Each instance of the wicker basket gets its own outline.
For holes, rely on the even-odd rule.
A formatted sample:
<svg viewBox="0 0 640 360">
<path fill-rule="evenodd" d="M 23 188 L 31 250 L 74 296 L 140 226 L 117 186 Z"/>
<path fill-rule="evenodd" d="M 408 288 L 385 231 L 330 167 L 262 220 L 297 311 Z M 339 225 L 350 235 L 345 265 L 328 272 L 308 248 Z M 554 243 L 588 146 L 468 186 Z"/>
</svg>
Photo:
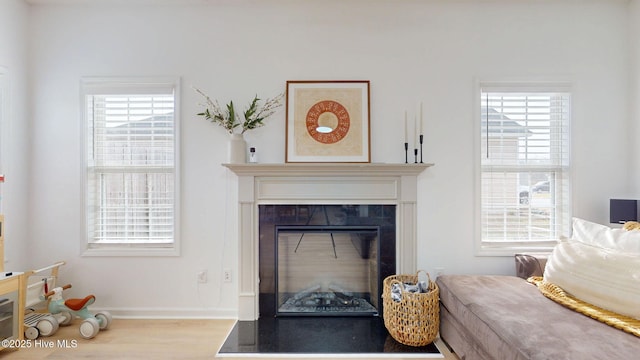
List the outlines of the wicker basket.
<svg viewBox="0 0 640 360">
<path fill-rule="evenodd" d="M 426 272 L 429 284 L 429 291 L 425 293 L 412 293 L 404 291 L 403 283 L 417 284 L 419 273 L 424 271 L 420 270 L 414 275 L 395 275 L 385 278 L 383 282 L 383 316 L 385 326 L 392 337 L 400 343 L 411 346 L 424 346 L 434 341 L 439 329 L 439 289 Z M 391 298 L 391 286 L 396 283 L 401 284 L 402 298 L 398 303 Z"/>
</svg>

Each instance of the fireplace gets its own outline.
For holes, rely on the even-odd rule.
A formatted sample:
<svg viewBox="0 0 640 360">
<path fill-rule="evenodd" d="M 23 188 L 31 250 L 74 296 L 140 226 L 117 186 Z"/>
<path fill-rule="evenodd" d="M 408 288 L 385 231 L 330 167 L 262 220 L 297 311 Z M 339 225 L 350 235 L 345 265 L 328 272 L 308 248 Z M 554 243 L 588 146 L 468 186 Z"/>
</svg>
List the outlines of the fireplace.
<svg viewBox="0 0 640 360">
<path fill-rule="evenodd" d="M 384 278 L 395 273 L 396 221 L 396 206 L 375 204 L 351 205 L 337 205 L 316 204 L 312 205 L 259 205 L 259 236 L 260 316 L 376 316 L 382 313 L 380 297 Z"/>
<path fill-rule="evenodd" d="M 364 206 L 391 206 L 395 219 L 393 232 L 395 241 L 392 245 L 387 245 L 382 234 L 373 248 L 379 247 L 380 265 L 387 261 L 383 256 L 394 258 L 390 269 L 379 271 L 377 283 L 378 289 L 368 289 L 364 292 L 372 292 L 371 298 L 379 299 L 380 281 L 388 273 L 415 273 L 417 258 L 416 226 L 417 178 L 430 164 L 357 164 L 337 163 L 297 164 L 223 164 L 237 176 L 238 222 L 238 320 L 256 320 L 261 316 L 276 312 L 275 279 L 275 242 L 268 251 L 260 244 L 266 235 L 260 232 L 259 219 L 275 206 L 285 205 L 284 212 L 278 215 L 291 217 L 291 222 L 280 225 L 283 236 L 295 239 L 304 233 L 300 247 L 313 244 L 312 235 L 320 237 L 315 246 L 323 246 L 329 257 L 341 255 L 340 247 L 349 243 L 336 237 L 344 235 L 338 228 L 324 229 L 310 228 L 304 231 L 286 227 L 304 225 L 315 208 L 316 212 L 309 225 L 327 225 L 322 206 L 333 205 L 340 209 L 360 209 Z M 264 304 L 263 294 L 273 294 L 268 296 L 272 304 Z M 332 230 L 337 250 L 334 255 L 331 238 Z M 275 241 L 276 228 L 274 223 L 270 237 Z M 271 264 L 272 271 L 263 271 L 264 264 Z M 374 224 L 354 224 L 350 226 L 381 226 Z M 270 252 L 272 258 L 266 262 L 262 258 Z M 380 304 L 372 304 L 380 314 Z M 267 292 L 262 285 L 273 288 Z M 323 284 L 327 290 L 330 284 Z M 260 211 L 261 206 L 265 212 Z"/>
</svg>

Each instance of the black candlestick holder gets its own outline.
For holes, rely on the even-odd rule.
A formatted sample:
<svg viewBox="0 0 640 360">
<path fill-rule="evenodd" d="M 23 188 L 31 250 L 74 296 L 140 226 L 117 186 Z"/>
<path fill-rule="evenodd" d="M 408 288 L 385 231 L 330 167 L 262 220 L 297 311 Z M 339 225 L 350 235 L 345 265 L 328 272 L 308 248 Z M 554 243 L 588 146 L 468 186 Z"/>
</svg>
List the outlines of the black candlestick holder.
<svg viewBox="0 0 640 360">
<path fill-rule="evenodd" d="M 420 153 L 420 163 L 423 163 L 423 134 L 419 135 Z"/>
<path fill-rule="evenodd" d="M 408 143 L 406 142 L 404 143 L 405 155 L 405 163 L 408 163 Z"/>
<path fill-rule="evenodd" d="M 415 159 L 414 163 L 418 163 L 418 149 L 416 148 L 414 148 L 414 155 Z"/>
</svg>

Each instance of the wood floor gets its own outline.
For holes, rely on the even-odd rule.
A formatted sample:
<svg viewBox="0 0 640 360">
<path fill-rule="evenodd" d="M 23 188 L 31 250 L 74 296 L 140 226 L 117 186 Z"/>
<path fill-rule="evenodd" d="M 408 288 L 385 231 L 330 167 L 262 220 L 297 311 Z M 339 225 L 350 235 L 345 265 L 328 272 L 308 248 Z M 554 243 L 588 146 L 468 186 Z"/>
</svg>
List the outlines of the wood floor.
<svg viewBox="0 0 640 360">
<path fill-rule="evenodd" d="M 27 359 L 31 360 L 44 359 L 214 359 L 216 353 L 223 343 L 236 320 L 148 320 L 114 319 L 109 329 L 100 332 L 95 338 L 88 340 L 82 339 L 78 331 L 78 323 L 62 327 L 52 337 L 42 337 L 38 339 L 44 341 L 40 346 L 36 346 L 35 340 L 31 340 L 31 348 L 14 351 L 4 350 L 0 352 L 0 360 Z M 61 339 L 70 340 L 68 349 L 57 343 Z M 41 345 L 49 343 L 53 340 L 53 348 L 45 348 Z M 73 340 L 77 341 L 77 346 L 73 348 Z"/>
<path fill-rule="evenodd" d="M 53 336 L 40 338 L 24 344 L 31 347 L 18 350 L 6 349 L 0 352 L 0 360 L 27 359 L 31 360 L 48 359 L 200 359 L 216 359 L 216 354 L 236 320 L 162 320 L 114 319 L 109 329 L 100 332 L 95 338 L 88 340 L 82 339 L 78 332 L 78 321 L 70 326 L 61 327 Z M 458 359 L 445 350 L 445 359 Z M 242 357 L 243 360 L 260 359 L 259 357 Z M 446 347 L 438 340 L 437 344 L 441 350 Z M 314 360 L 324 360 L 315 356 Z M 336 355 L 333 359 L 340 358 Z"/>
</svg>

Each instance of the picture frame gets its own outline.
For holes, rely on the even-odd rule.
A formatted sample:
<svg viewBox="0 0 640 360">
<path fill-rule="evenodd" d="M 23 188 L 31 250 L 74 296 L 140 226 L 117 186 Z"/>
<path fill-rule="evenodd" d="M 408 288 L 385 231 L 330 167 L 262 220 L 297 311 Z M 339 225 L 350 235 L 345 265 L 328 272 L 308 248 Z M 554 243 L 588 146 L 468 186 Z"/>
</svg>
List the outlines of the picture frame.
<svg viewBox="0 0 640 360">
<path fill-rule="evenodd" d="M 333 81 L 311 80 L 289 80 L 286 85 L 286 135 L 285 162 L 290 163 L 301 162 L 306 163 L 325 162 L 370 163 L 370 80 L 339 80 Z"/>
</svg>

